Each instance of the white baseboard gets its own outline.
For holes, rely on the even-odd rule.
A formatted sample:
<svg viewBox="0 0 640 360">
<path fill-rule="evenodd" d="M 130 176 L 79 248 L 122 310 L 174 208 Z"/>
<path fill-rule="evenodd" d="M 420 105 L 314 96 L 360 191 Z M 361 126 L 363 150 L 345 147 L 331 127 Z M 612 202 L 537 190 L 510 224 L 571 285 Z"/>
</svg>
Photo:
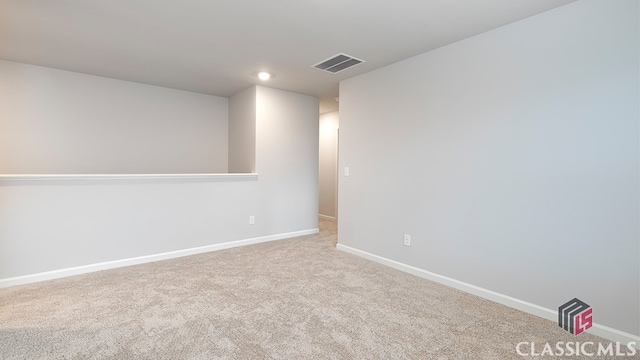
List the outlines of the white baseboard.
<svg viewBox="0 0 640 360">
<path fill-rule="evenodd" d="M 322 219 L 333 221 L 336 221 L 336 219 L 337 218 L 333 217 L 327 215 L 319 214 L 318 217 Z"/>
<path fill-rule="evenodd" d="M 92 264 L 44 272 L 9 278 L 0 279 L 0 288 L 37 282 L 76 275 L 104 270 L 134 265 L 164 260 L 232 248 L 265 242 L 319 233 L 319 228 L 305 230 L 265 236 L 210 245 L 150 255 Z"/>
<path fill-rule="evenodd" d="M 557 322 L 557 312 L 547 308 L 486 289 L 454 279 L 392 260 L 338 243 L 337 249 L 393 268 L 429 280 L 493 301 L 542 318 Z M 587 331 L 591 334 L 605 338 L 609 340 L 625 343 L 635 342 L 635 347 L 640 349 L 640 337 L 638 336 L 602 325 L 594 323 L 592 328 Z"/>
</svg>

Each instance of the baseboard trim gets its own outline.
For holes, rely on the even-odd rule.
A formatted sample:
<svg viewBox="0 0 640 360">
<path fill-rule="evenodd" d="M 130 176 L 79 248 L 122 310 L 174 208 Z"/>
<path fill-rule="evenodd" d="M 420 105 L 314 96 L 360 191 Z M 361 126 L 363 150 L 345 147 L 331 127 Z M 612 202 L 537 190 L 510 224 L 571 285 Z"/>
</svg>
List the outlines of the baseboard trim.
<svg viewBox="0 0 640 360">
<path fill-rule="evenodd" d="M 553 310 L 509 296 L 486 289 L 451 278 L 408 265 L 354 248 L 338 243 L 337 249 L 375 262 L 429 280 L 463 291 L 506 306 L 549 320 L 557 322 L 557 312 Z M 602 325 L 594 323 L 593 327 L 587 331 L 594 335 L 602 337 L 612 341 L 616 341 L 627 344 L 631 342 L 635 342 L 635 347 L 640 349 L 640 336 L 635 335 Z"/>
<path fill-rule="evenodd" d="M 333 221 L 336 221 L 336 219 L 337 218 L 333 217 L 327 215 L 319 214 L 318 217 L 322 219 Z"/>
<path fill-rule="evenodd" d="M 319 228 L 305 230 L 278 234 L 277 234 L 234 241 L 162 253 L 118 260 L 104 262 L 50 271 L 9 278 L 0 279 L 0 288 L 4 288 L 14 286 L 38 282 L 98 271 L 152 262 L 176 258 L 249 245 L 319 233 Z"/>
</svg>

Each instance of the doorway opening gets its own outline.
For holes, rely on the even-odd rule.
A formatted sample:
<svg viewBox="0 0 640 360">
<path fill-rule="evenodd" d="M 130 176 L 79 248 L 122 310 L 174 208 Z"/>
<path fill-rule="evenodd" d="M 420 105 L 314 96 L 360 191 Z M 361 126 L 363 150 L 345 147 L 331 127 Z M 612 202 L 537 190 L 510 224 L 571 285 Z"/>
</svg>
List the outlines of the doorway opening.
<svg viewBox="0 0 640 360">
<path fill-rule="evenodd" d="M 338 215 L 338 163 L 339 141 L 339 111 L 332 112 L 321 114 L 319 118 L 319 217 L 322 219 L 337 221 Z"/>
</svg>

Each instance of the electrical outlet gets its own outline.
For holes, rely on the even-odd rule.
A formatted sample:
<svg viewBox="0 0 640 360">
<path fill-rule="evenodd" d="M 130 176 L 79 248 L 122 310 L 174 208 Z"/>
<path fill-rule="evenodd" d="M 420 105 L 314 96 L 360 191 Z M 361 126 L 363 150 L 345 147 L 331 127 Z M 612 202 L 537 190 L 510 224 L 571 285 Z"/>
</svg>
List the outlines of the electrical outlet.
<svg viewBox="0 0 640 360">
<path fill-rule="evenodd" d="M 255 216 L 251 215 L 253 216 L 249 216 L 249 224 L 251 225 L 255 224 Z"/>
<path fill-rule="evenodd" d="M 404 234 L 404 245 L 407 246 L 411 246 L 411 236 L 408 234 Z"/>
<path fill-rule="evenodd" d="M 346 177 L 350 176 L 350 174 L 349 167 L 344 167 L 344 176 Z"/>
</svg>

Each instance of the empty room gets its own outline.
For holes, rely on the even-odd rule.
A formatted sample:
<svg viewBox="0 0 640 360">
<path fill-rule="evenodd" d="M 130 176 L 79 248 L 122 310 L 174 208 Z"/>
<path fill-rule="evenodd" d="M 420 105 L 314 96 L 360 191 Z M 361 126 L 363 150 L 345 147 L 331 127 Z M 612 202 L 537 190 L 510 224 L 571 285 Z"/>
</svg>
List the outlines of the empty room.
<svg viewBox="0 0 640 360">
<path fill-rule="evenodd" d="M 640 3 L 636 0 L 421 0 L 375 1 L 243 0 L 0 0 L 0 359 L 423 359 L 640 358 Z"/>
</svg>

